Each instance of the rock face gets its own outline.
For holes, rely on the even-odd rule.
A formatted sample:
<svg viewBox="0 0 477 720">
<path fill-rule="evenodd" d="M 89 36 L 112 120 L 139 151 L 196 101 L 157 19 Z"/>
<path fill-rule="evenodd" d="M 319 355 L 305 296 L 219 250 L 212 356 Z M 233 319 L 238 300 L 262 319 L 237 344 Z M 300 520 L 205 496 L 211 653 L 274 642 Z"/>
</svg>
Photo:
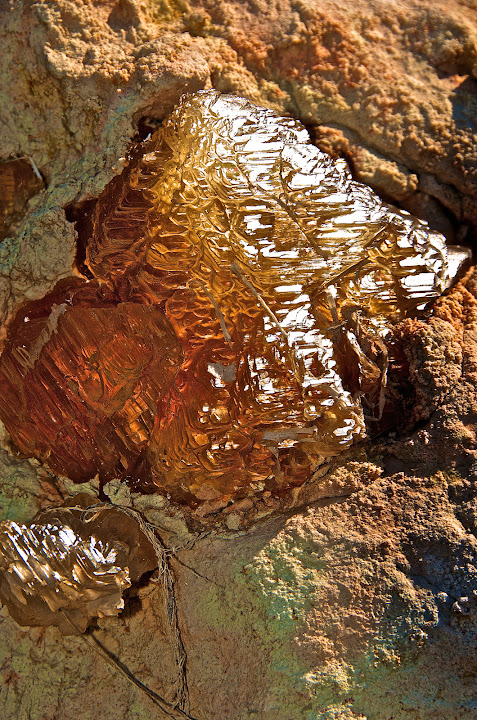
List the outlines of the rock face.
<svg viewBox="0 0 477 720">
<path fill-rule="evenodd" d="M 100 495 L 143 512 L 158 528 L 169 550 L 186 664 L 171 626 L 169 594 L 155 582 L 131 588 L 122 617 L 100 619 L 94 633 L 140 679 L 170 701 L 188 686 L 190 716 L 195 718 L 353 720 L 471 720 L 475 718 L 476 585 L 477 280 L 474 271 L 436 304 L 426 316 L 405 319 L 395 330 L 396 351 L 388 381 L 395 405 L 398 430 L 343 458 L 320 482 L 319 492 L 291 495 L 288 510 L 266 494 L 253 510 L 254 527 L 241 531 L 250 504 L 204 507 L 203 518 L 213 527 L 220 521 L 230 532 L 216 529 L 204 538 L 165 498 L 132 493 L 110 481 Z M 428 220 L 450 238 L 472 237 L 476 216 L 476 9 L 470 0 L 389 3 L 381 0 L 242 2 L 105 0 L 94 5 L 66 0 L 1 4 L 0 157 L 9 161 L 29 157 L 45 181 L 29 202 L 24 219 L 14 216 L 0 248 L 0 319 L 11 318 L 21 303 L 43 297 L 60 279 L 70 275 L 77 250 L 73 220 L 81 216 L 82 203 L 97 198 L 107 183 L 123 169 L 130 139 L 150 132 L 169 114 L 183 92 L 212 88 L 236 94 L 305 122 L 319 146 L 349 159 L 354 175 Z M 150 700 L 117 675 L 77 637 L 64 637 L 57 628 L 21 630 L 2 608 L 0 615 L 0 715 L 7 720 L 152 718 L 155 709 Z M 27 523 L 39 508 L 60 506 L 79 489 L 35 464 L 2 449 L 0 456 L 2 518 Z M 306 509 L 296 509 L 307 497 L 316 501 Z M 97 481 L 81 489 L 99 493 Z"/>
<path fill-rule="evenodd" d="M 186 665 L 191 717 L 239 720 L 256 716 L 268 720 L 295 717 L 402 720 L 413 717 L 438 720 L 475 718 L 475 567 L 477 562 L 474 470 L 464 479 L 456 474 L 439 473 L 427 478 L 399 473 L 385 477 L 344 500 L 314 506 L 292 516 L 265 520 L 246 533 L 213 536 L 197 540 L 193 548 L 177 551 L 178 562 L 172 559 L 182 638 L 188 655 Z M 76 638 L 63 637 L 54 626 L 42 631 L 20 629 L 2 610 L 0 649 L 3 664 L 2 710 L 5 718 L 55 716 L 68 720 L 97 717 L 98 707 L 106 719 L 154 717 L 155 707 Z M 167 698 L 172 698 L 179 674 L 161 586 L 151 585 L 134 590 L 120 619 L 99 619 L 95 635 L 150 687 Z M 187 537 L 171 534 L 170 541 L 176 548 L 187 543 Z M 85 694 L 85 677 L 96 680 Z"/>
</svg>

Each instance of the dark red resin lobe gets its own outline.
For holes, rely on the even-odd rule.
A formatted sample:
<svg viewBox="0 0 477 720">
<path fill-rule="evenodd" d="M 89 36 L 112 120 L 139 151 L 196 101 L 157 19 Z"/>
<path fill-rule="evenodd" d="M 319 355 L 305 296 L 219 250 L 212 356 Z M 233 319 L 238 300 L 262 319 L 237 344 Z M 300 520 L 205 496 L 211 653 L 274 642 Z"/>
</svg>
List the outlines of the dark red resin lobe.
<svg viewBox="0 0 477 720">
<path fill-rule="evenodd" d="M 9 332 L 8 342 L 0 361 L 0 412 L 7 429 L 23 452 L 40 458 L 58 473 L 79 481 L 94 477 L 98 472 L 104 480 L 126 475 L 135 464 L 140 454 L 148 442 L 161 396 L 166 392 L 182 359 L 182 350 L 161 309 L 133 303 L 117 302 L 107 288 L 73 278 L 62 281 L 45 298 L 30 305 L 18 314 Z"/>
</svg>

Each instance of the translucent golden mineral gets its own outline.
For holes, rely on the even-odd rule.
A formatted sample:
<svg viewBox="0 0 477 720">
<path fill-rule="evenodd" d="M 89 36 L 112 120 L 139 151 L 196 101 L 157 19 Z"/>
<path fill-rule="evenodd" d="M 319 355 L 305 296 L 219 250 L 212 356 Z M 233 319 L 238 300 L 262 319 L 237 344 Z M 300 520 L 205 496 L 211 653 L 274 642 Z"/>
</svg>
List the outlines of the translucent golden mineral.
<svg viewBox="0 0 477 720">
<path fill-rule="evenodd" d="M 303 482 L 324 459 L 337 454 L 365 435 L 363 412 L 378 418 L 383 409 L 387 356 L 383 339 L 390 323 L 438 295 L 448 282 L 445 242 L 419 221 L 382 203 L 370 189 L 353 181 L 342 163 L 333 161 L 312 145 L 303 126 L 243 100 L 211 91 L 185 98 L 157 132 L 139 148 L 122 174 L 108 186 L 96 205 L 86 261 L 98 285 L 87 302 L 78 303 L 61 288 L 45 303 L 37 333 L 21 328 L 33 311 L 29 307 L 16 318 L 0 366 L 0 415 L 18 446 L 75 479 L 120 476 L 137 488 L 165 491 L 186 502 L 247 495 L 265 488 L 277 492 Z M 41 430 L 39 412 L 28 408 L 39 391 L 42 398 Z M 15 393 L 20 393 L 23 415 L 11 411 Z M 160 352 L 151 346 L 155 332 Z"/>
<path fill-rule="evenodd" d="M 121 594 L 133 582 L 137 582 L 143 573 L 156 567 L 157 559 L 153 547 L 132 517 L 112 508 L 100 509 L 94 512 L 83 513 L 80 508 L 62 508 L 42 512 L 28 525 L 5 520 L 0 523 L 0 601 L 6 605 L 12 617 L 21 625 L 58 626 L 66 633 L 71 633 L 73 627 L 68 621 L 68 617 L 83 631 L 92 618 L 118 614 L 125 605 Z"/>
</svg>

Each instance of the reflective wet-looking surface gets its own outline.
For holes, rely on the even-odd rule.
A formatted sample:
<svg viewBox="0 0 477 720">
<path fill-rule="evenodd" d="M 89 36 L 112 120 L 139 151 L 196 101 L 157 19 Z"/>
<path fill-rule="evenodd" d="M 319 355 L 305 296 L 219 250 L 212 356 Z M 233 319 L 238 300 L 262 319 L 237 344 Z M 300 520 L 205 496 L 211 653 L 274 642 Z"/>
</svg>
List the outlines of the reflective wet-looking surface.
<svg viewBox="0 0 477 720">
<path fill-rule="evenodd" d="M 127 169 L 108 186 L 98 202 L 86 262 L 96 280 L 63 280 L 47 298 L 24 309 L 14 321 L 0 364 L 0 415 L 18 448 L 43 460 L 56 471 L 82 481 L 99 473 L 101 478 L 124 477 L 135 488 L 168 491 L 175 499 L 191 502 L 225 496 L 240 496 L 266 488 L 277 491 L 303 482 L 326 457 L 334 456 L 364 436 L 363 408 L 376 416 L 382 411 L 387 362 L 383 339 L 388 324 L 439 294 L 448 280 L 445 241 L 407 214 L 391 210 L 368 188 L 352 181 L 342 163 L 333 161 L 312 145 L 303 126 L 237 98 L 207 91 L 187 98 L 135 155 Z"/>
</svg>

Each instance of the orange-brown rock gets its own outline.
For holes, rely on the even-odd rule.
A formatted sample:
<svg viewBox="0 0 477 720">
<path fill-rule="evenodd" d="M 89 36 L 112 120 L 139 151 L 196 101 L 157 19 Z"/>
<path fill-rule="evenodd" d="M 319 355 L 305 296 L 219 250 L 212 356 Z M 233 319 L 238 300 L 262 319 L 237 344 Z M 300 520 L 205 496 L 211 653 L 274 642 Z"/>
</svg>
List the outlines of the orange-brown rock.
<svg viewBox="0 0 477 720">
<path fill-rule="evenodd" d="M 0 162 L 0 242 L 12 232 L 14 227 L 22 218 L 26 210 L 27 203 L 44 185 L 40 175 L 36 174 L 31 164 L 25 158 Z"/>
</svg>

